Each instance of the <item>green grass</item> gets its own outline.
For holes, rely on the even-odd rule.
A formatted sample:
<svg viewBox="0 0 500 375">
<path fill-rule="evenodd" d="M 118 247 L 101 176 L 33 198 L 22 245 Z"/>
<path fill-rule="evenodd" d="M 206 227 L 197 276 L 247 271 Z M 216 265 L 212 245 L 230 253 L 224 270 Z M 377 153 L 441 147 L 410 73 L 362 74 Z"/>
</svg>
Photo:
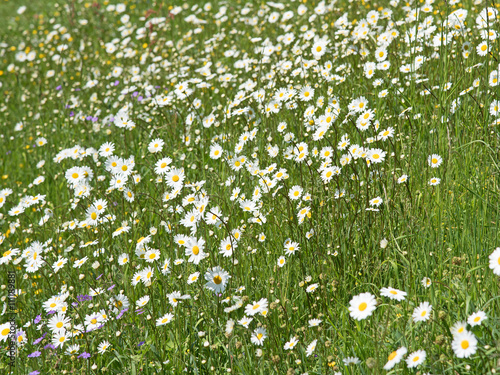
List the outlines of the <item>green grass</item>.
<svg viewBox="0 0 500 375">
<path fill-rule="evenodd" d="M 191 0 L 179 14 L 168 14 L 177 4 L 129 0 L 123 13 L 107 10 L 109 2 L 2 1 L 0 43 L 0 189 L 12 189 L 0 210 L 1 254 L 17 248 L 20 252 L 2 263 L 2 302 L 7 303 L 7 271 L 16 272 L 16 323 L 24 338 L 11 373 L 146 374 L 182 373 L 199 374 L 428 374 L 487 374 L 500 370 L 500 320 L 499 278 L 489 266 L 489 257 L 499 245 L 499 135 L 496 115 L 490 114 L 490 104 L 499 98 L 499 88 L 488 83 L 491 72 L 498 68 L 499 39 L 490 41 L 490 53 L 480 56 L 475 49 L 482 41 L 475 19 L 486 4 L 435 2 L 431 13 L 420 13 L 418 21 L 404 22 L 408 11 L 387 1 L 354 2 L 338 1 L 328 11 L 309 20 L 319 2 L 284 2 L 283 10 L 258 2 L 212 2 L 211 10 Z M 70 337 L 61 349 L 47 348 L 55 334 L 47 325 L 53 316 L 42 304 L 66 290 L 67 316 L 71 325 L 86 325 L 85 318 L 104 309 L 108 318 L 100 329 Z M 133 172 L 124 187 L 135 196 L 130 203 L 121 188 L 109 188 L 113 173 L 106 169 L 107 158 L 96 151 L 107 141 L 115 145 L 114 155 L 124 159 L 134 156 Z M 480 325 L 466 327 L 477 338 L 477 350 L 467 358 L 459 358 L 451 346 L 454 337 L 450 328 L 480 310 L 488 316 Z M 338 34 L 334 23 L 346 12 L 350 33 L 373 10 L 392 9 L 391 19 L 381 18 L 364 41 Z M 366 62 L 374 61 L 378 35 L 389 29 L 400 33 L 387 47 L 390 68 L 367 78 L 362 69 Z M 340 159 L 349 151 L 336 148 L 345 134 L 353 145 L 386 151 L 384 162 L 368 164 L 363 155 L 342 166 Z M 321 139 L 314 140 L 315 125 L 303 113 L 312 104 L 317 120 L 333 98 L 339 102 L 340 113 Z M 468 9 L 465 33 L 457 32 L 446 45 L 432 45 L 432 38 L 448 31 L 442 22 L 456 9 Z M 172 167 L 184 169 L 185 180 L 177 195 L 154 170 L 158 159 L 170 157 Z M 403 346 L 411 353 L 425 349 L 427 359 L 414 370 L 403 360 L 390 371 L 383 370 L 389 354 Z M 349 313 L 350 300 L 362 293 L 372 293 L 378 303 L 372 315 L 358 322 Z M 178 233 L 204 240 L 207 257 L 194 265 L 174 238 Z M 88 167 L 90 195 L 77 197 L 65 174 L 75 166 Z M 349 103 L 364 96 L 375 116 L 366 132 L 356 127 L 357 114 L 349 113 Z M 278 89 L 297 88 L 294 110 L 282 105 L 278 113 L 266 113 L 265 107 Z M 218 265 L 232 276 L 220 296 L 205 287 L 205 273 Z M 312 153 L 331 146 L 331 165 L 341 167 L 341 173 L 326 184 L 321 179 L 322 158 Z M 265 297 L 270 305 L 266 314 L 256 314 L 248 329 L 239 324 L 247 305 Z M 304 40 L 304 26 L 330 41 L 327 53 L 316 60 L 310 51 L 316 39 Z M 405 34 L 428 17 L 436 27 L 429 39 L 405 40 Z M 148 247 L 159 250 L 159 259 L 149 264 L 136 253 L 137 241 L 153 232 Z M 232 110 L 250 107 L 256 116 L 224 114 L 248 80 L 256 84 Z M 260 224 L 239 205 L 242 193 L 249 200 L 257 186 L 263 195 L 255 200 Z M 329 83 L 315 67 L 303 68 L 299 57 L 323 65 L 330 60 L 336 77 Z M 78 227 L 90 217 L 87 211 L 100 198 L 108 203 L 99 223 Z M 40 255 L 46 262 L 33 272 L 26 271 L 37 241 L 47 244 Z M 208 83 L 205 89 L 190 81 L 192 92 L 186 99 L 174 93 L 177 83 L 195 78 Z M 204 213 L 194 234 L 180 221 L 195 207 Z M 118 128 L 111 120 L 125 104 L 135 129 Z M 11 211 L 25 197 L 45 195 L 45 199 L 14 216 Z M 425 300 L 433 306 L 428 320 L 415 323 L 411 314 Z M 135 274 L 149 265 L 155 269 L 151 284 L 131 284 Z M 59 152 L 79 145 L 89 156 L 55 161 Z M 116 296 L 121 290 L 131 305 L 119 318 L 113 309 Z M 399 302 L 380 295 L 385 286 L 407 292 L 406 298 Z M 146 36 L 137 40 L 137 30 L 145 25 L 145 18 L 165 17 L 165 23 L 145 28 Z M 399 70 L 419 56 L 427 59 L 415 74 Z M 266 40 L 281 47 L 266 59 L 257 50 Z M 307 145 L 309 154 L 300 162 L 288 155 L 303 142 Z M 2 342 L 0 369 L 9 372 L 8 340 Z M 260 326 L 268 333 L 261 347 L 251 342 L 251 335 Z M 268 193 L 261 184 L 283 168 L 288 178 L 276 179 Z M 292 9 L 294 18 L 269 24 L 268 17 L 274 10 L 281 16 Z M 229 258 L 218 253 L 224 238 L 237 246 Z M 292 200 L 287 193 L 298 184 L 310 200 Z M 166 295 L 176 291 L 191 296 L 173 307 Z M 308 85 L 315 89 L 313 101 L 300 100 L 300 88 Z M 161 153 L 148 152 L 148 144 L 158 137 L 165 142 Z M 237 154 L 235 148 L 242 133 L 257 131 Z M 224 157 L 212 160 L 209 148 L 216 143 L 223 147 Z M 301 249 L 286 257 L 283 244 L 289 239 Z M 427 160 L 432 153 L 442 157 L 442 165 L 431 169 Z M 33 61 L 18 61 L 17 52 L 37 52 Z M 156 320 L 170 312 L 174 317 L 170 323 L 157 327 Z M 244 167 L 236 171 L 231 168 L 236 156 L 246 158 Z M 392 126 L 394 137 L 377 140 L 377 134 Z M 69 262 L 56 273 L 52 266 L 62 256 Z M 129 44 L 121 46 L 123 28 L 131 29 Z M 77 301 L 97 288 L 103 290 L 90 301 Z M 138 313 L 136 302 L 146 294 L 151 299 Z M 154 104 L 160 94 L 172 97 L 166 106 Z M 262 104 L 251 95 L 262 88 L 267 93 Z M 384 201 L 376 211 L 367 210 L 376 196 Z M 195 26 L 185 18 L 192 14 L 207 22 Z M 317 339 L 315 354 L 306 357 L 306 347 Z M 292 350 L 283 349 L 292 336 L 300 340 Z M 165 259 L 170 259 L 170 273 L 163 275 L 160 271 Z M 289 32 L 296 38 L 289 46 L 280 38 Z M 205 127 L 202 120 L 214 113 L 216 123 Z M 109 54 L 105 46 L 116 38 L 117 50 Z M 214 76 L 207 78 L 198 70 L 209 65 Z M 105 340 L 112 345 L 101 355 L 97 347 Z M 215 213 L 219 223 L 210 225 L 206 212 Z M 131 230 L 114 237 L 114 230 L 127 225 Z M 358 357 L 360 364 L 344 365 L 347 357 Z M 238 301 L 242 307 L 229 313 L 223 310 Z M 199 280 L 188 285 L 188 276 L 199 271 Z M 68 346 L 79 344 L 76 354 L 65 354 Z M 300 3 L 308 9 L 304 17 L 296 14 Z M 321 319 L 320 327 L 309 327 L 309 319 Z M 267 152 L 270 145 L 280 149 L 274 158 Z M 288 60 L 293 68 L 284 71 L 278 65 Z M 470 41 L 470 54 L 466 59 L 462 46 Z M 235 187 L 241 188 L 240 199 L 231 199 Z M 298 213 L 307 206 L 310 211 L 301 221 Z M 119 265 L 120 254 L 127 254 L 128 264 Z M 88 256 L 81 268 L 74 268 L 74 262 Z M 442 180 L 435 187 L 428 184 L 434 176 Z M 427 289 L 421 283 L 425 276 L 433 282 Z M 231 318 L 236 324 L 229 334 L 226 325 Z M 278 268 L 278 257 L 285 256 L 287 264 Z M 15 12 L 24 3 L 28 7 L 21 16 Z M 32 183 L 39 175 L 46 179 L 39 186 Z M 227 20 L 216 15 L 224 5 Z M 305 292 L 311 284 L 319 284 L 314 293 Z M 34 144 L 41 137 L 47 138 L 44 146 Z M 396 182 L 404 173 L 410 177 L 403 183 Z M 9 323 L 9 315 L 3 314 L 0 324 Z M 500 32 L 497 21 L 487 29 Z M 85 87 L 92 78 L 98 80 L 94 87 Z M 234 63 L 247 59 L 247 69 Z M 283 132 L 277 130 L 282 121 L 288 125 Z M 229 82 L 218 79 L 232 73 Z M 124 71 L 113 77 L 116 66 Z M 131 180 L 140 174 L 140 184 Z"/>
</svg>

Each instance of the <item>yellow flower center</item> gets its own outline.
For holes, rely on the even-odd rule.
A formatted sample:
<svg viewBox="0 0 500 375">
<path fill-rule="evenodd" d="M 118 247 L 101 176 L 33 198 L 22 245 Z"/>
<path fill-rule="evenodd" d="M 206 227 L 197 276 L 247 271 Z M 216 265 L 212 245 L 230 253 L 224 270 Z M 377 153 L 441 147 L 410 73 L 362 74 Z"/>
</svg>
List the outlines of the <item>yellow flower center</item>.
<svg viewBox="0 0 500 375">
<path fill-rule="evenodd" d="M 479 322 L 481 318 L 478 316 L 474 319 L 474 322 Z"/>
<path fill-rule="evenodd" d="M 5 329 L 1 331 L 1 335 L 3 336 L 7 336 L 10 332 L 10 328 L 5 328 Z"/>
<path fill-rule="evenodd" d="M 413 358 L 413 362 L 417 362 L 419 360 L 419 356 L 417 356 Z"/>
<path fill-rule="evenodd" d="M 367 303 L 363 302 L 359 305 L 359 310 L 362 311 L 363 311 L 368 307 Z"/>
<path fill-rule="evenodd" d="M 465 350 L 466 349 L 469 347 L 469 342 L 467 340 L 463 340 L 461 343 L 461 348 Z"/>
<path fill-rule="evenodd" d="M 213 282 L 218 285 L 222 283 L 222 278 L 218 275 L 213 278 Z"/>
<path fill-rule="evenodd" d="M 62 328 L 63 324 L 63 322 L 58 322 L 56 325 L 57 328 Z"/>
<path fill-rule="evenodd" d="M 92 212 L 91 215 L 92 220 L 96 220 L 97 216 L 98 215 L 94 212 Z"/>
<path fill-rule="evenodd" d="M 75 172 L 75 173 L 72 174 L 72 178 L 77 179 L 79 176 L 79 174 Z"/>
<path fill-rule="evenodd" d="M 178 175 L 174 175 L 172 178 L 172 179 L 174 182 L 178 182 L 180 178 L 179 177 Z"/>
<path fill-rule="evenodd" d="M 398 352 L 394 351 L 389 355 L 388 360 L 390 361 L 394 359 L 396 357 L 397 353 Z"/>
<path fill-rule="evenodd" d="M 199 253 L 199 248 L 198 246 L 194 246 L 192 250 L 192 252 L 194 255 L 198 255 Z"/>
<path fill-rule="evenodd" d="M 91 320 L 92 325 L 93 324 L 96 324 L 97 322 L 97 318 L 96 320 L 95 318 Z"/>
</svg>

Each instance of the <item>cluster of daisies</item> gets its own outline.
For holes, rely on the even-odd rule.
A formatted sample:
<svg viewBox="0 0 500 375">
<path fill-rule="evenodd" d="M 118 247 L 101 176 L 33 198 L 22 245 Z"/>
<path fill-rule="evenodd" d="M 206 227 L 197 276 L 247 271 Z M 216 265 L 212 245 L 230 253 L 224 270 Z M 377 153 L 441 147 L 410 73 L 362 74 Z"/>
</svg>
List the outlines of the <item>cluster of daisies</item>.
<svg viewBox="0 0 500 375">
<path fill-rule="evenodd" d="M 10 60 L 0 72 L 0 88 L 5 86 L 5 104 L 0 104 L 0 114 L 16 101 L 30 108 L 29 116 L 12 122 L 8 132 L 31 142 L 24 148 L 31 169 L 28 185 L 22 181 L 0 190 L 0 266 L 24 272 L 18 298 L 28 297 L 38 306 L 19 315 L 22 328 L 13 329 L 8 321 L 0 325 L 0 340 L 5 343 L 14 334 L 20 355 L 32 359 L 47 353 L 65 353 L 60 362 L 91 359 L 93 371 L 109 362 L 111 350 L 130 357 L 126 336 L 189 346 L 200 366 L 208 364 L 206 348 L 219 351 L 222 344 L 229 354 L 219 367 L 250 355 L 277 366 L 282 355 L 295 359 L 290 370 L 306 374 L 319 369 L 318 357 L 338 375 L 345 367 L 377 364 L 356 356 L 354 348 L 339 353 L 330 340 L 337 318 L 352 327 L 379 322 L 386 301 L 412 310 L 408 329 L 425 328 L 439 314 L 429 300 L 392 287 L 382 287 L 379 297 L 367 292 L 352 296 L 352 288 L 332 308 L 322 303 L 338 295 L 329 257 L 323 258 L 325 240 L 340 235 L 333 228 L 337 222 L 350 223 L 349 232 L 360 232 L 362 219 L 371 227 L 390 203 L 411 199 L 412 188 L 434 194 L 446 172 L 434 174 L 421 185 L 412 177 L 412 162 L 440 172 L 449 161 L 442 148 L 433 144 L 424 154 L 414 154 L 406 123 L 412 130 L 425 127 L 428 115 L 418 102 L 438 99 L 446 92 L 440 118 L 431 113 L 437 128 L 461 118 L 460 109 L 476 100 L 473 94 L 494 89 L 500 77 L 500 66 L 495 57 L 499 14 L 495 6 L 468 10 L 449 0 L 450 12 L 441 14 L 440 4 L 427 0 L 425 2 L 392 0 L 375 9 L 368 4 L 355 15 L 350 5 L 343 9 L 336 2 L 319 1 L 313 5 L 292 2 L 173 5 L 167 9 L 142 9 L 140 4 L 77 3 L 71 25 L 62 18 L 38 16 L 25 41 L 0 41 L 0 55 Z M 450 352 L 458 359 L 471 361 L 484 354 L 480 348 L 495 312 L 484 307 L 449 326 Z M 379 351 L 390 353 L 381 367 L 389 372 L 404 360 L 408 369 L 431 370 L 436 354 L 409 335 L 382 346 Z M 481 62 L 466 67 L 463 79 L 448 82 L 427 72 L 447 53 L 451 59 Z M 186 367 L 184 350 L 160 352 L 158 366 Z M 493 95 L 482 115 L 491 126 L 500 124 L 500 100 Z M 113 27 L 95 45 L 86 40 L 100 17 Z M 12 77 L 43 82 L 38 91 L 12 85 Z M 500 276 L 500 247 L 489 255 L 489 268 Z M 433 283 L 428 276 L 420 282 L 425 291 Z M 487 80 L 472 75 L 472 72 L 487 72 Z M 326 250 L 335 260 L 341 250 Z M 382 240 L 380 247 L 383 252 L 390 242 Z M 48 110 L 54 103 L 64 103 L 60 108 Z M 22 17 L 27 8 L 20 7 L 17 16 Z M 6 316 L 7 302 L 5 296 L 2 316 Z"/>
</svg>

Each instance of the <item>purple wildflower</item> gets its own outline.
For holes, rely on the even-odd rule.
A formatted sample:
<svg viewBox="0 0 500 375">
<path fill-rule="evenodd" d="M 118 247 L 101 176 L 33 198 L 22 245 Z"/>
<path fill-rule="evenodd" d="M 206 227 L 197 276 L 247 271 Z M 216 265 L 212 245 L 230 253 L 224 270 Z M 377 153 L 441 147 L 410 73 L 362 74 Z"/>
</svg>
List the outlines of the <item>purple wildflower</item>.
<svg viewBox="0 0 500 375">
<path fill-rule="evenodd" d="M 29 358 L 35 358 L 40 356 L 41 354 L 41 352 L 40 351 L 36 351 L 32 353 L 27 356 Z"/>
</svg>

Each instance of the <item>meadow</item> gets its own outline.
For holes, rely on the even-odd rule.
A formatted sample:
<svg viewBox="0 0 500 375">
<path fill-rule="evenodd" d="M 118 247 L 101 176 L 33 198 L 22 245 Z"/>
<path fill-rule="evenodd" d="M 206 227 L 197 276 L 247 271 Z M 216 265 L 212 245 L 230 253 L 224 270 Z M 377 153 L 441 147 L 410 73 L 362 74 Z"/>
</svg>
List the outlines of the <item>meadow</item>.
<svg viewBox="0 0 500 375">
<path fill-rule="evenodd" d="M 500 371 L 500 129 L 500 4 L 492 0 L 362 0 L 216 1 L 0 0 L 0 275 L 0 373 L 11 374 L 343 374 L 493 374 Z"/>
</svg>

